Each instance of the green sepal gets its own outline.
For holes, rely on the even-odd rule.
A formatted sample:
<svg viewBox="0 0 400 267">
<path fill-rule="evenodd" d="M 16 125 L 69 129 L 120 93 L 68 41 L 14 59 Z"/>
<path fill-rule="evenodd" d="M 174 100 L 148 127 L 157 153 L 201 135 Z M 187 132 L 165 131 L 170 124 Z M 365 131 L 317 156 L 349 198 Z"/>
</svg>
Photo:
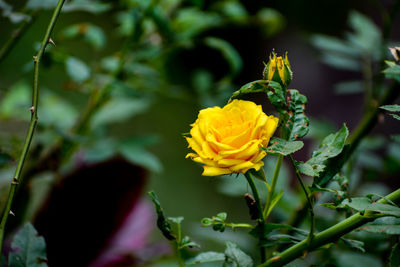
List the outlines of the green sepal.
<svg viewBox="0 0 400 267">
<path fill-rule="evenodd" d="M 267 181 L 264 169 L 262 168 L 261 168 L 257 171 L 254 169 L 247 170 L 249 171 L 252 176 L 258 179 L 264 181 L 262 182 L 267 182 Z"/>
</svg>

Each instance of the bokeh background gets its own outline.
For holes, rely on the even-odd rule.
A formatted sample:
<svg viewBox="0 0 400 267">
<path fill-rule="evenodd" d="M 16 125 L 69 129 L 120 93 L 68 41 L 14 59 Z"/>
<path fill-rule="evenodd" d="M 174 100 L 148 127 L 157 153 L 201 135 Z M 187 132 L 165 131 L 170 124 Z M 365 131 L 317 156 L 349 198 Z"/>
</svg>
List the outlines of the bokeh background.
<svg viewBox="0 0 400 267">
<path fill-rule="evenodd" d="M 114 260 L 137 265 L 174 266 L 173 250 L 155 227 L 155 215 L 146 191 L 155 190 L 168 217 L 184 216 L 183 232 L 201 245 L 202 250 L 223 250 L 225 240 L 235 241 L 248 253 L 255 257 L 256 239 L 239 230 L 220 233 L 201 227 L 200 220 L 223 211 L 228 212 L 228 221 L 249 223 L 247 207 L 242 195 L 248 191 L 243 177 L 201 177 L 202 167 L 185 158 L 189 150 L 182 134 L 188 132 L 200 109 L 216 105 L 224 105 L 234 91 L 250 81 L 261 79 L 264 65 L 273 49 L 282 56 L 287 50 L 294 75 L 291 86 L 308 97 L 307 114 L 311 119 L 311 130 L 304 149 L 296 154 L 297 160 L 307 160 L 318 143 L 324 136 L 339 129 L 344 122 L 351 132 L 365 112 L 365 89 L 378 84 L 383 88 L 386 82 L 380 83 L 383 58 L 393 60 L 386 47 L 397 43 L 400 37 L 397 1 L 325 1 L 149 0 L 94 1 L 68 0 L 52 35 L 55 45 L 48 46 L 40 68 L 40 90 L 39 123 L 25 169 L 24 179 L 15 204 L 15 217 L 9 218 L 9 234 L 25 221 L 32 221 L 48 242 L 49 266 L 105 266 Z M 0 167 L 1 203 L 5 202 L 10 182 L 28 125 L 33 72 L 32 56 L 36 53 L 56 2 L 52 0 L 7 1 L 0 0 L 0 45 L 4 45 L 16 29 L 29 20 L 21 36 L 0 62 Z M 399 124 L 389 117 L 382 117 L 371 138 L 361 146 L 359 157 L 354 161 L 357 169 L 350 182 L 354 196 L 372 190 L 382 195 L 399 186 L 400 145 L 388 137 L 399 132 Z M 277 221 L 287 221 L 302 199 L 291 171 L 285 165 L 277 186 L 286 192 L 273 218 Z M 367 262 L 383 266 L 384 261 L 376 256 L 356 254 Z M 265 169 L 268 177 L 277 158 L 267 157 Z M 321 227 L 328 225 L 333 213 L 317 209 L 326 220 Z M 114 259 L 106 253 L 123 255 L 122 259 Z M 347 254 L 343 252 L 338 264 L 345 262 Z M 255 101 L 262 103 L 267 99 L 260 95 Z M 125 230 L 119 239 L 109 239 Z M 192 249 L 187 254 L 195 254 L 198 250 Z M 265 106 L 265 112 L 274 113 Z M 372 97 L 380 95 L 378 90 Z"/>
</svg>

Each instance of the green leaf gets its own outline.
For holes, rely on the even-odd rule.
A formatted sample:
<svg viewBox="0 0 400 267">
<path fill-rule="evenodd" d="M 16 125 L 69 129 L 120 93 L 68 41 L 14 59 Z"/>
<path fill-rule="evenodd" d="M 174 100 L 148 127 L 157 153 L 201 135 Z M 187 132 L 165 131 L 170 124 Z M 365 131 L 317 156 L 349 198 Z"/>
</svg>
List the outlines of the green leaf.
<svg viewBox="0 0 400 267">
<path fill-rule="evenodd" d="M 204 227 L 213 226 L 213 230 L 215 231 L 224 232 L 226 227 L 226 223 L 227 213 L 225 212 L 221 212 L 211 218 L 203 218 L 201 221 L 202 226 Z"/>
<path fill-rule="evenodd" d="M 54 126 L 58 129 L 65 130 L 73 126 L 78 116 L 78 112 L 72 104 L 68 101 L 62 97 L 48 90 L 44 91 L 42 89 L 40 100 L 41 101 L 40 108 L 38 111 L 41 123 L 48 126 Z"/>
<path fill-rule="evenodd" d="M 176 236 L 173 234 L 171 226 L 169 222 L 167 221 L 160 203 L 157 196 L 153 190 L 148 193 L 152 199 L 153 203 L 154 203 L 157 215 L 157 225 L 158 227 L 161 231 L 164 236 L 165 237 L 169 240 L 176 240 Z"/>
<path fill-rule="evenodd" d="M 266 239 L 261 241 L 260 244 L 260 246 L 265 247 L 269 247 L 284 244 L 293 244 L 298 242 L 301 241 L 299 238 L 289 235 L 285 234 L 270 234 Z"/>
<path fill-rule="evenodd" d="M 88 23 L 79 23 L 81 24 L 76 24 L 69 26 L 63 30 L 62 35 L 63 36 L 70 39 L 80 37 L 80 36 L 91 45 L 96 49 L 100 49 L 104 47 L 106 43 L 106 38 L 103 30 L 99 27 L 95 25 Z"/>
<path fill-rule="evenodd" d="M 92 127 L 95 127 L 112 123 L 125 121 L 135 115 L 145 112 L 150 106 L 150 100 L 146 98 L 134 98 L 118 96 L 119 97 L 114 97 L 105 104 L 93 117 L 91 123 Z"/>
<path fill-rule="evenodd" d="M 181 216 L 179 217 L 168 217 L 168 221 L 169 220 L 176 224 L 181 224 L 184 219 L 185 218 Z"/>
<path fill-rule="evenodd" d="M 364 242 L 357 240 L 350 239 L 344 238 L 343 237 L 339 239 L 346 245 L 350 247 L 358 250 L 364 253 L 365 251 L 364 246 Z"/>
<path fill-rule="evenodd" d="M 388 266 L 392 267 L 396 267 L 400 266 L 400 246 L 398 242 L 393 248 L 390 255 L 390 261 L 389 259 L 390 265 Z"/>
<path fill-rule="evenodd" d="M 181 249 L 187 247 L 191 248 L 196 247 L 200 248 L 200 245 L 191 240 L 189 236 L 184 236 L 182 239 L 180 245 L 179 243 L 179 248 Z"/>
<path fill-rule="evenodd" d="M 270 233 L 275 230 L 282 229 L 294 230 L 294 227 L 290 226 L 291 225 L 279 224 L 267 223 L 263 225 L 259 225 L 250 231 L 250 234 L 255 237 L 257 238 L 261 236 L 262 236 L 265 238 L 267 238 Z"/>
<path fill-rule="evenodd" d="M 360 13 L 356 11 L 351 11 L 349 17 L 349 25 L 353 28 L 354 32 L 347 35 L 347 39 L 352 46 L 359 49 L 364 54 L 368 54 L 371 56 L 378 57 L 380 53 L 377 48 L 381 46 L 381 42 L 382 38 L 380 29 L 375 25 L 371 19 Z"/>
<path fill-rule="evenodd" d="M 341 82 L 336 84 L 335 87 L 335 93 L 340 94 L 353 94 L 362 93 L 364 88 L 364 85 L 362 81 L 344 81 L 346 82 Z"/>
<path fill-rule="evenodd" d="M 31 223 L 26 223 L 17 233 L 14 237 L 11 246 L 16 252 L 10 252 L 9 257 L 9 266 L 18 267 L 44 267 L 48 265 L 44 262 L 47 260 L 46 253 L 46 246 L 44 238 L 38 235 L 37 231 L 34 228 Z"/>
<path fill-rule="evenodd" d="M 304 95 L 300 94 L 298 90 L 291 89 L 287 91 L 287 97 L 289 105 L 288 108 L 288 113 L 285 114 L 285 120 L 286 122 L 285 127 L 286 133 L 290 141 L 292 141 L 304 137 L 308 133 L 309 129 L 309 120 L 305 114 L 305 104 L 307 103 L 307 99 Z"/>
<path fill-rule="evenodd" d="M 400 116 L 395 114 L 390 114 L 392 117 L 398 120 L 400 120 Z"/>
<path fill-rule="evenodd" d="M 229 101 L 230 103 L 234 99 L 241 99 L 244 95 L 254 93 L 266 93 L 272 105 L 279 111 L 283 111 L 285 108 L 286 99 L 284 95 L 283 89 L 279 83 L 273 81 L 261 80 L 250 82 L 242 86 L 240 89 L 233 93 Z"/>
<path fill-rule="evenodd" d="M 90 76 L 90 70 L 88 66 L 82 61 L 74 57 L 70 57 L 66 60 L 65 67 L 66 65 L 66 70 L 71 79 L 75 81 L 76 82 L 83 82 L 87 80 Z"/>
<path fill-rule="evenodd" d="M 272 155 L 281 155 L 286 156 L 291 154 L 301 149 L 304 145 L 305 144 L 301 141 L 287 141 L 283 139 L 275 137 L 273 137 L 270 142 L 270 146 L 266 148 L 260 148 L 263 150 L 267 152 Z"/>
<path fill-rule="evenodd" d="M 193 265 L 203 263 L 215 262 L 224 261 L 225 259 L 225 254 L 223 253 L 214 252 L 210 251 L 211 252 L 205 252 L 201 253 L 194 257 L 189 259 L 185 262 L 185 265 Z"/>
<path fill-rule="evenodd" d="M 379 218 L 368 224 L 359 228 L 359 230 L 362 230 L 373 233 L 381 233 L 389 235 L 400 235 L 400 219 L 390 216 L 386 216 L 388 217 L 383 217 Z"/>
<path fill-rule="evenodd" d="M 315 177 L 314 183 L 321 186 L 327 183 L 333 177 L 330 177 L 328 181 L 321 176 L 320 175 L 324 170 L 328 164 L 328 160 L 333 158 L 339 155 L 342 151 L 349 133 L 346 125 L 343 125 L 341 129 L 338 132 L 331 134 L 324 138 L 318 150 L 314 151 L 311 158 L 307 162 L 303 163 L 302 162 L 298 163 L 298 167 L 301 172 L 305 174 L 310 176 Z"/>
<path fill-rule="evenodd" d="M 322 142 L 318 150 L 314 152 L 313 151 L 312 157 L 308 162 L 312 163 L 310 164 L 324 162 L 328 159 L 337 156 L 342 150 L 349 133 L 347 128 L 344 124 L 341 129 L 337 132 L 333 134 L 328 135 Z"/>
<path fill-rule="evenodd" d="M 374 203 L 371 199 L 364 197 L 361 197 L 357 198 L 345 199 L 341 204 L 341 206 L 347 206 L 362 213 L 367 211 L 371 211 L 379 213 L 386 215 L 391 215 L 396 217 L 400 217 L 400 208 L 392 205 L 375 202 Z"/>
<path fill-rule="evenodd" d="M 5 93 L 2 97 L 0 104 L 0 118 L 3 119 L 16 118 L 20 120 L 30 120 L 30 113 L 29 109 L 31 105 L 31 92 L 30 94 L 31 89 L 30 85 L 25 81 L 20 81 L 11 86 Z"/>
<path fill-rule="evenodd" d="M 205 30 L 215 27 L 219 26 L 222 22 L 222 18 L 218 14 L 210 12 L 203 12 L 199 9 L 195 8 L 180 8 L 176 13 L 175 19 L 172 21 L 172 25 L 173 31 L 177 33 L 183 39 L 189 39 L 199 34 Z"/>
<path fill-rule="evenodd" d="M 331 54 L 340 55 L 353 58 L 358 56 L 360 53 L 360 51 L 348 45 L 348 43 L 338 38 L 322 35 L 314 35 L 311 39 L 311 43 L 317 48 L 323 51 L 331 53 Z"/>
<path fill-rule="evenodd" d="M 276 34 L 280 32 L 285 26 L 285 18 L 281 13 L 274 9 L 270 8 L 260 8 L 256 14 L 256 18 L 261 27 L 260 27 L 262 31 L 264 36 L 268 37 Z"/>
<path fill-rule="evenodd" d="M 88 0 L 76 0 L 72 1 L 65 3 L 63 8 L 63 12 L 84 11 L 96 14 L 104 12 L 110 9 L 113 6 L 110 4 L 102 3 L 98 1 Z M 31 9 L 51 9 L 55 8 L 57 4 L 57 0 L 29 0 L 26 5 L 26 8 Z"/>
<path fill-rule="evenodd" d="M 306 175 L 311 177 L 315 177 L 317 176 L 324 170 L 325 166 L 326 165 L 314 163 L 316 164 L 311 164 L 307 162 L 297 162 L 296 165 L 300 172 Z"/>
<path fill-rule="evenodd" d="M 379 258 L 370 254 L 369 254 L 357 252 L 338 251 L 338 252 L 333 254 L 332 258 L 336 261 L 334 266 L 347 267 L 383 267 L 383 266 Z"/>
<path fill-rule="evenodd" d="M 361 70 L 361 65 L 357 59 L 351 58 L 347 56 L 342 56 L 334 54 L 327 53 L 323 53 L 321 59 L 322 62 L 332 67 L 342 70 L 354 71 L 357 72 Z"/>
<path fill-rule="evenodd" d="M 161 163 L 157 157 L 155 155 L 140 147 L 135 146 L 119 145 L 118 150 L 127 160 L 133 163 L 144 167 L 148 169 L 157 173 L 161 172 L 163 168 Z"/>
<path fill-rule="evenodd" d="M 253 267 L 253 261 L 250 256 L 249 256 L 241 250 L 240 249 L 236 244 L 230 242 L 226 242 L 226 246 L 225 255 L 226 256 L 225 261 L 223 266 L 226 267 Z"/>
<path fill-rule="evenodd" d="M 400 65 L 393 63 L 395 62 L 386 61 L 386 63 L 389 67 L 384 70 L 383 72 L 388 79 L 394 79 L 398 81 L 396 82 L 400 82 Z M 391 64 L 392 63 L 394 64 Z"/>
<path fill-rule="evenodd" d="M 229 63 L 232 75 L 235 76 L 239 73 L 242 68 L 243 63 L 241 58 L 239 54 L 235 48 L 228 42 L 222 39 L 214 37 L 207 37 L 204 41 L 206 45 L 221 52 L 223 56 L 226 60 Z"/>
<path fill-rule="evenodd" d="M 11 162 L 13 158 L 7 153 L 3 152 L 0 149 L 0 169 L 6 166 L 10 163 L 11 163 Z"/>
<path fill-rule="evenodd" d="M 382 109 L 392 112 L 400 112 L 400 105 L 395 104 L 393 105 L 386 105 L 379 107 Z"/>
<path fill-rule="evenodd" d="M 249 171 L 252 176 L 262 181 L 267 182 L 267 181 L 265 173 L 264 168 L 260 168 L 257 172 L 255 169 L 250 169 Z"/>
</svg>

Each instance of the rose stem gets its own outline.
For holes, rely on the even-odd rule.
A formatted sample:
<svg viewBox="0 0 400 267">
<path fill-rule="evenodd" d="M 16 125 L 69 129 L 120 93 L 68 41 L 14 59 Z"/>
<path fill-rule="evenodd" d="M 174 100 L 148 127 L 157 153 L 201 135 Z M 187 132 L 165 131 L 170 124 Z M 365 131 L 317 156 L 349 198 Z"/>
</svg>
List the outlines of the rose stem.
<svg viewBox="0 0 400 267">
<path fill-rule="evenodd" d="M 305 186 L 301 178 L 300 172 L 296 165 L 292 155 L 289 155 L 289 158 L 292 165 L 295 170 L 296 176 L 298 180 L 299 181 L 304 193 L 307 200 L 311 223 L 310 226 L 310 231 L 308 237 L 307 237 L 309 242 L 311 242 L 313 238 L 314 234 L 314 229 L 315 221 L 313 207 L 313 203 L 311 199 L 310 200 L 311 195 L 309 191 Z"/>
<path fill-rule="evenodd" d="M 268 194 L 265 207 L 264 210 L 264 214 L 265 220 L 268 219 L 269 214 L 269 210 L 272 202 L 272 198 L 274 193 L 277 181 L 282 163 L 283 157 L 283 155 L 279 155 L 277 161 L 274 172 L 270 187 L 268 189 Z"/>
<path fill-rule="evenodd" d="M 34 79 L 33 86 L 32 107 L 30 108 L 31 114 L 31 120 L 29 125 L 29 129 L 24 143 L 23 149 L 20 156 L 15 173 L 11 183 L 11 186 L 6 205 L 1 219 L 0 228 L 0 256 L 2 250 L 4 235 L 5 226 L 7 221 L 8 216 L 10 212 L 15 192 L 20 180 L 20 176 L 33 136 L 34 132 L 38 119 L 37 110 L 38 112 L 39 85 L 39 64 L 45 49 L 46 45 L 48 44 L 49 40 L 57 19 L 60 13 L 65 0 L 59 0 L 46 31 L 45 35 L 41 43 L 41 46 L 38 52 L 34 58 Z"/>
<path fill-rule="evenodd" d="M 259 214 L 258 225 L 263 229 L 265 222 L 262 206 L 258 191 L 253 179 L 248 171 L 244 175 L 246 178 L 252 190 L 258 211 Z M 260 246 L 261 263 L 264 263 L 266 259 L 266 255 L 264 247 Z M 263 234 L 263 231 L 261 231 L 261 235 L 259 237 L 260 242 L 264 238 Z"/>
<path fill-rule="evenodd" d="M 342 221 L 319 233 L 315 235 L 311 242 L 307 238 L 286 250 L 262 264 L 258 267 L 273 266 L 282 266 L 301 256 L 306 252 L 309 252 L 314 250 L 329 243 L 334 242 L 342 236 L 361 226 L 366 223 L 371 221 L 380 216 L 378 213 L 376 216 L 369 214 L 367 217 L 366 214 L 362 215 L 360 213 L 356 213 L 356 214 Z M 400 202 L 400 189 L 398 189 L 385 197 L 376 202 L 386 204 L 389 202 L 387 200 L 395 202 Z"/>
</svg>

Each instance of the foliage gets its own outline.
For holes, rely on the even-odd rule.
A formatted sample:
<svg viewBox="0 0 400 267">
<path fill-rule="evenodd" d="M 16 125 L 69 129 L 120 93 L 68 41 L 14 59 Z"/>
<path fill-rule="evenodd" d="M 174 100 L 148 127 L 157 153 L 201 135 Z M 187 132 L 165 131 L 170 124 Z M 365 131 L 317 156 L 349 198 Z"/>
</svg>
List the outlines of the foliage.
<svg viewBox="0 0 400 267">
<path fill-rule="evenodd" d="M 175 253 L 145 258 L 154 248 L 128 257 L 145 263 L 169 266 L 178 262 L 179 266 L 204 264 L 200 266 L 281 266 L 293 261 L 299 266 L 329 264 L 341 266 L 363 265 L 368 266 L 399 266 L 400 198 L 395 178 L 400 171 L 400 136 L 397 130 L 400 108 L 396 100 L 400 91 L 400 48 L 391 43 L 391 34 L 400 3 L 375 3 L 382 21 L 382 28 L 365 14 L 350 9 L 346 27 L 337 23 L 333 26 L 319 22 L 322 27 L 318 30 L 314 18 L 326 11 L 307 16 L 307 6 L 297 10 L 298 4 L 281 3 L 272 8 L 268 4 L 231 0 L 206 1 L 200 0 L 123 0 L 114 2 L 79 0 L 66 1 L 62 7 L 54 0 L 32 0 L 15 2 L 0 0 L 1 28 L 0 68 L 3 74 L 0 85 L 0 203 L 7 204 L 0 227 L 0 243 L 27 220 L 35 224 L 51 194 L 64 185 L 67 174 L 91 164 L 121 159 L 139 168 L 140 176 L 148 173 L 153 185 L 162 197 L 168 192 L 171 198 L 163 200 L 163 207 L 154 191 L 149 193 L 154 205 L 160 235 L 155 238 L 159 243 L 162 236 L 175 248 Z M 179 160 L 185 152 L 178 132 L 186 131 L 195 110 L 223 104 L 237 103 L 236 99 L 256 102 L 264 113 L 279 117 L 278 133 L 267 142 L 254 146 L 251 160 L 257 157 L 259 170 L 240 168 L 246 176 L 233 177 L 239 172 L 233 168 L 228 176 L 197 183 L 197 170 Z M 294 20 L 305 33 L 321 62 L 333 68 L 315 67 L 301 70 L 315 58 L 292 56 L 290 64 L 287 53 L 280 56 L 273 49 L 263 66 L 257 50 L 263 49 Z M 30 223 L 20 227 L 11 244 L 11 251 L 1 262 L 10 266 L 47 266 L 46 243 Z M 332 87 L 337 97 L 324 92 L 312 93 L 307 88 L 291 89 L 288 84 L 312 84 L 314 79 L 337 83 Z M 317 94 L 328 96 L 337 114 L 335 122 L 322 117 L 315 111 L 326 109 Z M 359 121 L 351 114 L 345 113 L 347 101 L 352 101 L 362 109 Z M 292 31 L 278 36 L 285 43 L 292 43 Z M 168 217 L 163 208 L 169 213 L 190 212 L 186 217 Z M 200 219 L 204 229 L 198 232 L 191 226 Z M 312 17 L 313 30 L 306 30 L 306 17 Z M 207 131 L 202 133 L 199 143 L 210 138 Z M 85 189 L 89 198 L 98 185 Z M 50 12 L 62 8 L 62 12 L 51 18 Z M 227 163 L 218 158 L 211 165 Z M 217 193 L 209 189 L 215 180 Z M 143 182 L 139 183 L 137 193 L 142 192 Z M 137 198 L 128 206 L 137 207 Z M 394 45 L 389 56 L 387 45 Z M 267 154 L 264 162 L 257 156 Z M 340 1 L 336 5 L 344 15 Z M 329 32 L 341 32 L 332 37 Z M 45 33 L 44 43 L 38 43 Z M 202 143 L 200 149 L 210 149 Z M 145 228 L 136 231 L 144 235 Z M 221 141 L 216 133 L 215 142 Z M 16 217 L 7 220 L 9 214 Z"/>
</svg>

